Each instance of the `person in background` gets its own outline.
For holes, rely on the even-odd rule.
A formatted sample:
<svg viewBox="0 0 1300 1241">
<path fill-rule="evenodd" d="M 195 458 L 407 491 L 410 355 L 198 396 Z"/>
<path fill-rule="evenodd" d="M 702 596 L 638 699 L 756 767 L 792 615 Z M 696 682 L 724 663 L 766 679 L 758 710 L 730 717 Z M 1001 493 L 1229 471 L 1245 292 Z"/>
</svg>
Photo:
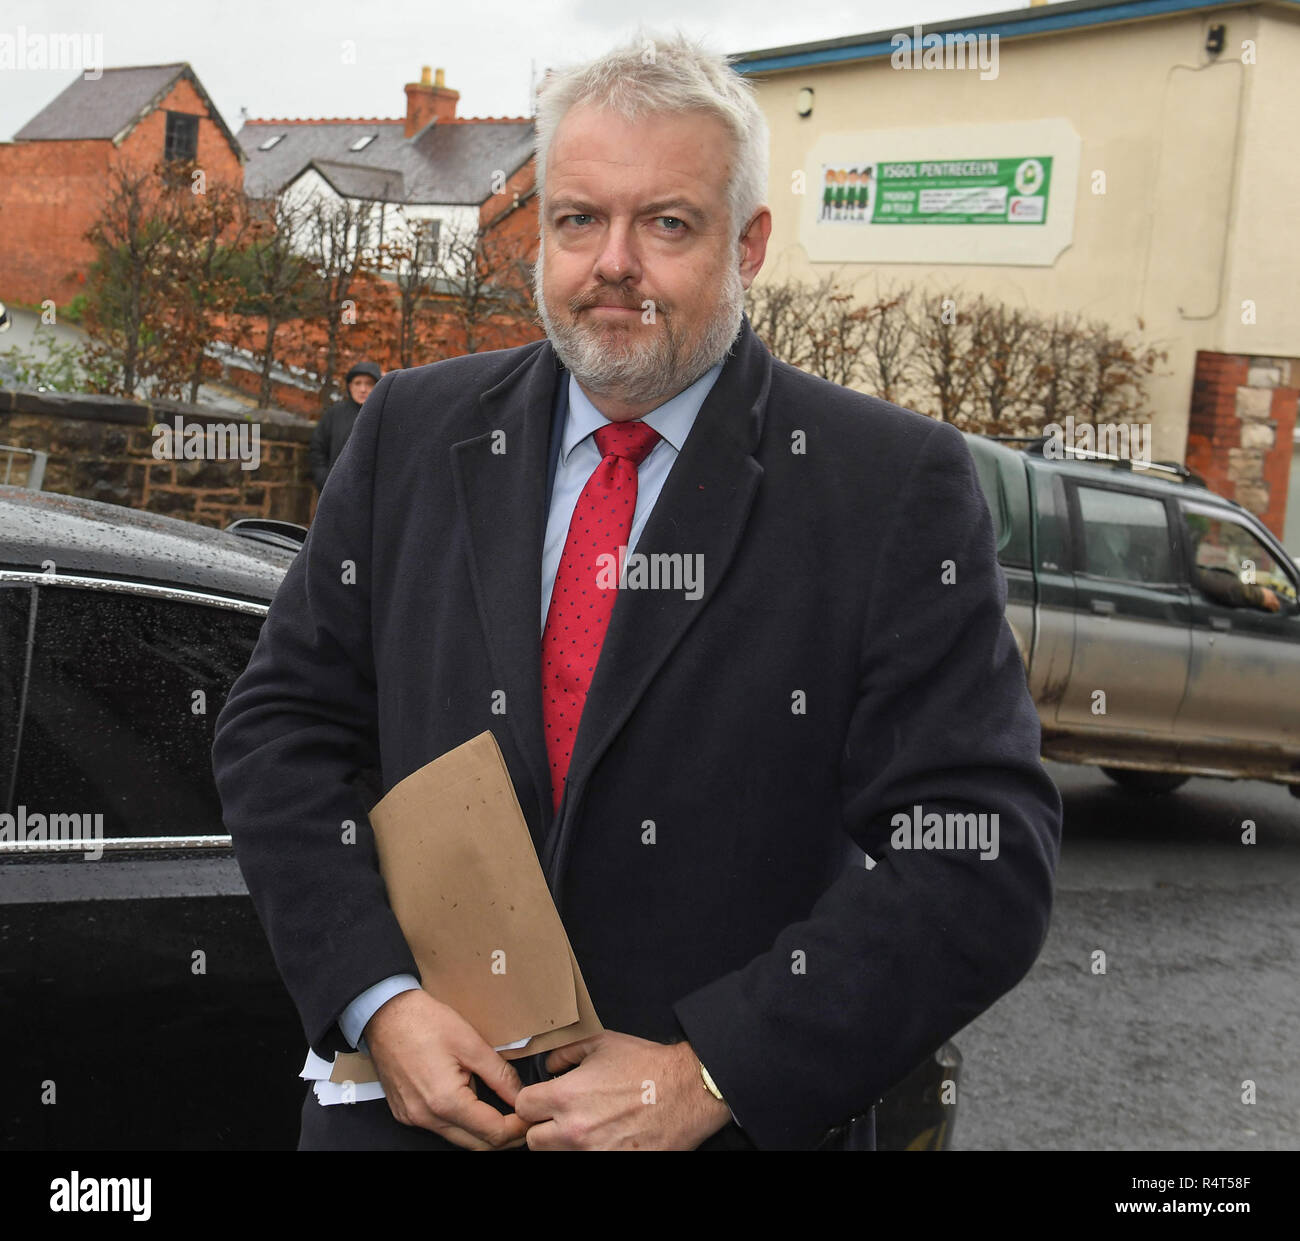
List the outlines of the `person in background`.
<svg viewBox="0 0 1300 1241">
<path fill-rule="evenodd" d="M 340 454 L 350 435 L 357 416 L 368 395 L 382 376 L 382 370 L 373 362 L 363 361 L 353 366 L 344 378 L 348 396 L 322 413 L 313 435 L 309 449 L 309 458 L 313 481 L 318 491 L 322 490 L 329 473 Z"/>
</svg>

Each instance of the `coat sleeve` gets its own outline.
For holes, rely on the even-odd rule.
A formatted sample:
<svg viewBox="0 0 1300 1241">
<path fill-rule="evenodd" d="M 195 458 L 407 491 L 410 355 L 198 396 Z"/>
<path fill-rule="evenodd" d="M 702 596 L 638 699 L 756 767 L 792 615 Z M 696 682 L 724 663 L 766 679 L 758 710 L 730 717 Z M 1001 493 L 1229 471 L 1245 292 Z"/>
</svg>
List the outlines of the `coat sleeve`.
<svg viewBox="0 0 1300 1241">
<path fill-rule="evenodd" d="M 379 768 L 376 683 L 371 632 L 372 499 L 377 440 L 393 377 L 386 377 L 375 389 L 334 468 L 309 533 L 274 598 L 247 668 L 235 683 L 216 723 L 212 767 L 236 856 L 287 989 L 298 1008 L 309 1043 L 323 1056 L 347 1048 L 335 1023 L 341 1011 L 365 989 L 389 975 L 419 972 L 386 898 L 368 815 Z"/>
<path fill-rule="evenodd" d="M 1004 616 L 1006 585 L 996 558 L 991 518 L 966 444 L 954 427 L 937 422 L 916 453 L 882 542 L 863 635 L 856 704 L 844 740 L 840 771 L 844 829 L 876 865 L 846 868 L 804 919 L 783 929 L 770 950 L 676 1003 L 677 1020 L 746 1132 L 762 1149 L 812 1148 L 833 1127 L 860 1113 L 1023 978 L 1041 949 L 1048 926 L 1061 823 L 1061 799 L 1039 758 L 1040 726 L 1014 639 Z M 997 857 L 968 848 L 911 848 L 914 806 L 924 815 L 986 814 L 997 827 Z"/>
</svg>

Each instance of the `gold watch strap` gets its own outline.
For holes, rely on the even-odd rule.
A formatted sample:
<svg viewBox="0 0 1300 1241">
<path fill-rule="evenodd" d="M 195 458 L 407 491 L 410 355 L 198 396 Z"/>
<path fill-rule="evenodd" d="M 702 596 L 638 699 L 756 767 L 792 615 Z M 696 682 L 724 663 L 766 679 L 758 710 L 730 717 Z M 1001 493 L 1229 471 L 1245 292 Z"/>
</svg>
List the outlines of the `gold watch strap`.
<svg viewBox="0 0 1300 1241">
<path fill-rule="evenodd" d="M 719 1101 L 725 1103 L 725 1099 L 703 1063 L 699 1061 L 700 1073 L 704 1087 Z"/>
</svg>

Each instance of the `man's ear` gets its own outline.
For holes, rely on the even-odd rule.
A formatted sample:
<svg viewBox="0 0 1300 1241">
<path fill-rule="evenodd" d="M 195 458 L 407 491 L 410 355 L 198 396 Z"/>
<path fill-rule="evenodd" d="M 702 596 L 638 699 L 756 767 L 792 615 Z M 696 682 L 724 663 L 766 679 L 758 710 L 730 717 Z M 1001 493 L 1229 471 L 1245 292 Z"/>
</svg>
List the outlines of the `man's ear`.
<svg viewBox="0 0 1300 1241">
<path fill-rule="evenodd" d="M 750 288 L 763 264 L 772 226 L 771 211 L 764 205 L 753 216 L 739 238 L 740 258 L 740 275 L 744 289 Z"/>
</svg>

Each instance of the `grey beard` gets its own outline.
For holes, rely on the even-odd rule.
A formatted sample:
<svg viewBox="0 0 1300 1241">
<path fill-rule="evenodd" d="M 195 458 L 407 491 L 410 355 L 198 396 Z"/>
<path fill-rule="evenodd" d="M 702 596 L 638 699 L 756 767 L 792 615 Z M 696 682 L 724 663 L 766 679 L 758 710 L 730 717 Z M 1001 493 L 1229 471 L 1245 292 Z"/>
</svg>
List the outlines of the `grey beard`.
<svg viewBox="0 0 1300 1241">
<path fill-rule="evenodd" d="M 542 288 L 542 258 L 539 252 L 534 279 L 534 295 L 544 329 L 562 363 L 587 391 L 631 404 L 662 403 L 687 388 L 726 356 L 741 326 L 745 291 L 737 269 L 729 268 L 723 282 L 718 308 L 694 349 L 683 355 L 683 343 L 672 314 L 657 308 L 663 331 L 651 334 L 647 341 L 625 350 L 613 351 L 596 335 L 571 320 L 558 324 L 548 312 Z"/>
</svg>

